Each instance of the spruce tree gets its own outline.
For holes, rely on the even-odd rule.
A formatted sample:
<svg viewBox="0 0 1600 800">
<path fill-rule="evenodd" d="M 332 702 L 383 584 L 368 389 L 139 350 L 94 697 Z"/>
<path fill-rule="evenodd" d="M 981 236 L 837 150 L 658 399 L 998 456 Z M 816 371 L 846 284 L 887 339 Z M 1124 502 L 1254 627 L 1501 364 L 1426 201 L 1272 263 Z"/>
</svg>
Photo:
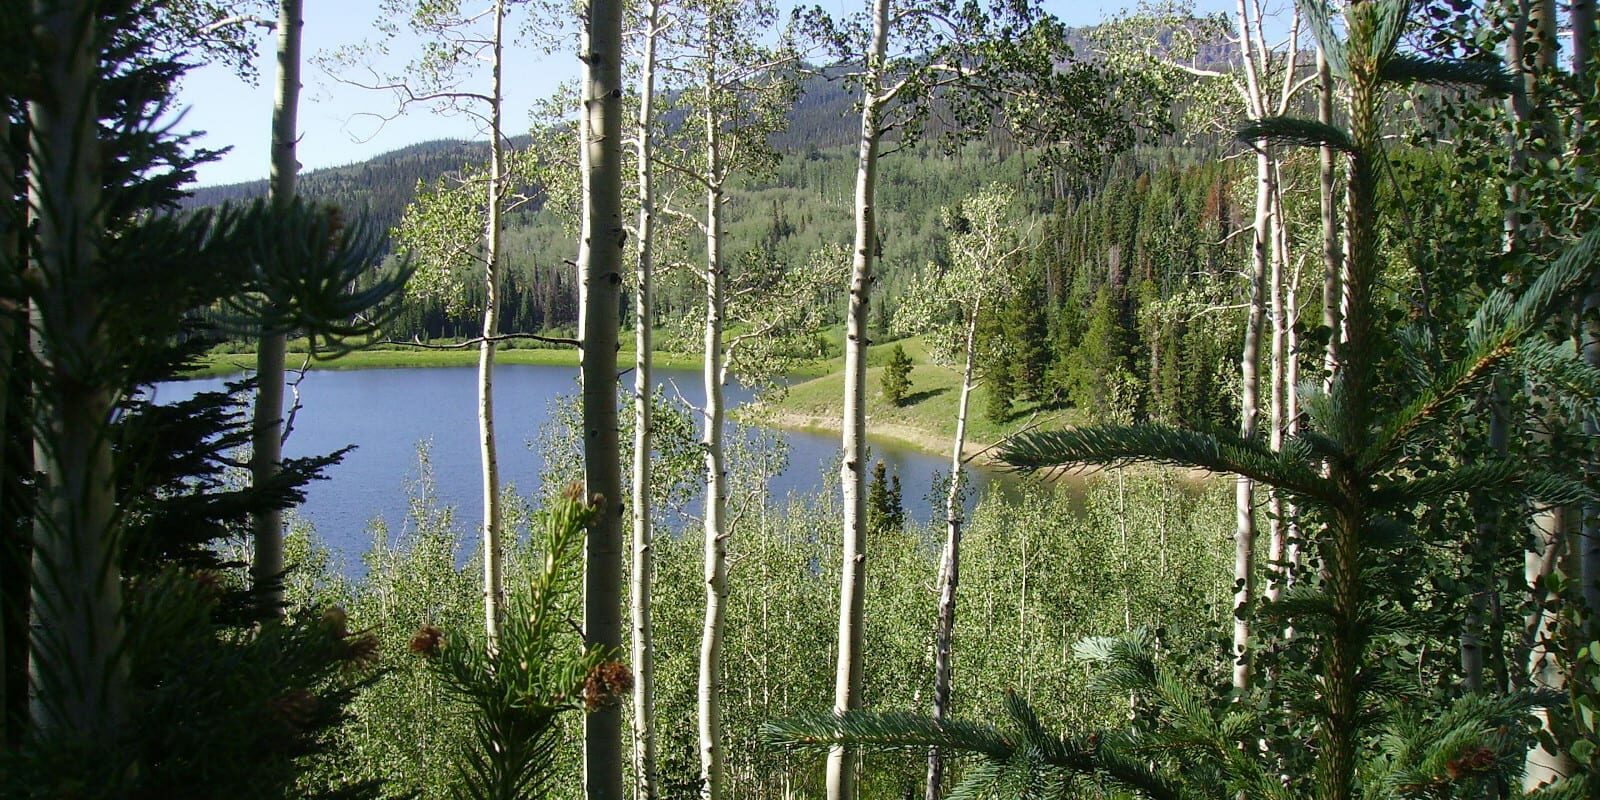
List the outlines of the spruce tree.
<svg viewBox="0 0 1600 800">
<path fill-rule="evenodd" d="M 893 512 L 886 467 L 881 459 L 875 462 L 869 487 L 867 500 L 869 521 L 869 529 L 875 533 L 891 529 L 891 520 Z"/>
<path fill-rule="evenodd" d="M 1019 283 L 1016 293 L 1002 311 L 1000 329 L 1010 343 L 1008 350 L 1014 354 L 1013 372 L 1017 397 L 1038 402 L 1047 400 L 1046 375 L 1051 358 L 1048 311 L 1049 304 L 1045 287 L 1043 258 L 1046 248 L 1038 247 L 1033 252 L 1026 267 L 1017 278 Z"/>
<path fill-rule="evenodd" d="M 986 420 L 998 424 L 1003 424 L 1011 419 L 1012 405 L 1015 399 L 1015 382 L 1008 364 L 1002 363 L 991 367 L 988 373 L 987 390 L 984 414 Z"/>
<path fill-rule="evenodd" d="M 34 521 L 32 714 L 24 748 L 7 754 L 5 794 L 23 797 L 73 793 L 164 796 L 201 784 L 223 793 L 288 791 L 296 776 L 292 760 L 316 744 L 348 695 L 343 665 L 371 659 L 369 643 L 331 619 L 260 623 L 255 596 L 228 589 L 245 578 L 214 554 L 214 541 L 247 532 L 251 515 L 286 508 L 328 459 L 289 463 L 267 484 L 229 491 L 222 476 L 232 461 L 225 452 L 251 436 L 235 399 L 211 395 L 172 410 L 129 399 L 143 383 L 172 377 L 186 354 L 172 342 L 195 341 L 194 319 L 207 310 L 237 336 L 303 329 L 320 348 L 337 347 L 343 337 L 368 334 L 383 315 L 352 322 L 396 290 L 405 275 L 373 276 L 382 241 L 365 224 L 299 203 L 174 214 L 194 166 L 212 156 L 155 124 L 171 112 L 172 93 L 186 67 L 169 54 L 174 6 L 155 0 L 109 2 L 39 4 L 21 29 L 50 39 L 25 50 L 39 79 L 26 85 L 33 138 L 28 169 L 40 225 L 29 233 L 32 264 L 47 280 L 4 288 L 39 313 L 27 374 L 34 380 L 30 425 L 41 453 L 41 493 L 18 514 Z M 20 249 L 0 252 L 0 275 L 21 274 Z"/>
<path fill-rule="evenodd" d="M 912 360 L 900 344 L 896 344 L 884 368 L 880 379 L 884 400 L 895 407 L 903 404 L 910 388 L 910 376 L 913 366 Z"/>
<path fill-rule="evenodd" d="M 301 84 L 301 40 L 304 23 L 302 0 L 280 0 L 277 26 L 278 54 L 277 94 L 272 118 L 270 194 L 273 202 L 285 207 L 296 194 L 295 186 L 299 168 L 296 152 L 298 141 L 297 119 Z M 283 416 L 286 334 L 277 333 L 265 336 L 258 342 L 257 369 L 259 380 L 255 411 L 255 434 L 252 441 L 251 460 L 252 481 L 267 484 L 281 467 L 284 427 Z M 281 583 L 283 570 L 283 522 L 281 514 L 269 510 L 257 516 L 254 526 L 255 549 L 252 566 L 252 580 L 258 584 L 265 602 L 272 607 L 282 603 Z"/>
</svg>

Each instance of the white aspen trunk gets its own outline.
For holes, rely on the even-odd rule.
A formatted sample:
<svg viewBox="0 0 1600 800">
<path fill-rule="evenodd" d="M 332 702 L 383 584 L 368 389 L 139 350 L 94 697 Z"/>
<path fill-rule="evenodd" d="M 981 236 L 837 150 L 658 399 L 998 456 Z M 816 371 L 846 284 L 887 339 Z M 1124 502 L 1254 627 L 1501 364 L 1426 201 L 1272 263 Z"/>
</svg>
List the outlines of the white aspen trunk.
<svg viewBox="0 0 1600 800">
<path fill-rule="evenodd" d="M 1263 313 L 1262 297 L 1267 266 L 1267 230 L 1271 188 L 1270 157 L 1263 152 L 1257 158 L 1257 200 L 1247 319 L 1241 355 L 1241 412 L 1240 435 L 1247 439 L 1256 436 L 1258 409 L 1258 364 Z M 1233 642 L 1234 648 L 1233 687 L 1241 692 L 1250 686 L 1252 669 L 1249 650 L 1250 624 L 1246 613 L 1255 591 L 1253 558 L 1256 534 L 1254 515 L 1254 485 L 1251 479 L 1240 475 L 1236 480 L 1235 505 L 1234 631 Z M 1265 142 L 1258 142 L 1256 146 L 1266 148 Z"/>
<path fill-rule="evenodd" d="M 704 559 L 705 604 L 697 690 L 697 713 L 701 774 L 701 796 L 707 800 L 721 800 L 725 795 L 725 754 L 722 745 L 722 711 L 720 701 L 720 667 L 727 581 L 727 480 L 723 441 L 724 416 L 723 385 L 725 374 L 723 336 L 725 306 L 721 232 L 723 198 L 719 123 L 714 95 L 718 78 L 715 54 L 708 52 L 705 79 L 706 173 L 708 184 L 706 199 L 706 238 L 704 355 L 703 374 L 705 395 L 704 426 L 702 441 L 705 469 Z"/>
<path fill-rule="evenodd" d="M 1258 407 L 1258 368 L 1263 288 L 1268 259 L 1268 228 L 1272 181 L 1272 160 L 1267 141 L 1259 140 L 1253 144 L 1257 150 L 1257 179 L 1247 320 L 1241 355 L 1241 412 L 1240 435 L 1248 439 L 1256 434 Z M 1249 478 L 1240 475 L 1236 480 L 1235 501 L 1234 636 L 1233 687 L 1242 693 L 1251 684 L 1251 663 L 1249 649 L 1250 624 L 1246 613 L 1254 593 L 1254 552 L 1256 529 L 1253 512 L 1255 487 Z M 1259 76 L 1260 70 L 1250 17 L 1245 0 L 1237 0 L 1237 17 L 1240 47 L 1245 69 L 1246 89 L 1251 119 L 1262 119 L 1265 115 L 1265 98 Z"/>
<path fill-rule="evenodd" d="M 963 370 L 951 456 L 950 481 L 945 498 L 945 512 L 947 532 L 938 578 L 939 599 L 935 634 L 933 719 L 942 722 L 950 715 L 953 671 L 953 635 L 956 611 L 956 594 L 959 583 L 960 543 L 964 521 L 960 495 L 962 460 L 975 367 L 977 323 L 982 304 L 980 300 L 974 302 L 967 319 Z M 942 752 L 937 747 L 930 748 L 924 800 L 936 800 L 940 797 L 943 772 Z"/>
<path fill-rule="evenodd" d="M 128 666 L 125 650 L 114 468 L 107 429 L 115 399 L 96 366 L 103 363 L 105 346 L 101 303 L 92 288 L 99 278 L 101 220 L 101 156 L 97 133 L 96 4 L 82 0 L 35 1 L 36 34 L 53 44 L 38 59 L 38 97 L 30 103 L 29 204 L 38 214 L 33 264 L 42 277 L 31 312 L 35 358 L 35 462 L 41 473 L 35 508 L 30 676 L 33 732 L 36 740 L 64 739 L 116 751 L 126 716 Z"/>
<path fill-rule="evenodd" d="M 1271 237 L 1269 298 L 1271 326 L 1269 377 L 1269 448 L 1274 452 L 1282 452 L 1286 422 L 1286 394 L 1293 392 L 1293 386 L 1288 381 L 1288 337 L 1290 333 L 1286 305 L 1286 264 L 1288 243 L 1281 192 L 1281 174 L 1275 161 L 1271 168 L 1272 183 L 1270 225 Z M 1268 511 L 1268 584 L 1264 596 L 1269 601 L 1277 601 L 1282 595 L 1284 580 L 1284 562 L 1287 550 L 1285 506 L 1279 491 L 1269 488 Z"/>
<path fill-rule="evenodd" d="M 1300 429 L 1300 410 L 1297 390 L 1300 378 L 1298 337 L 1296 333 L 1300 319 L 1298 295 L 1302 275 L 1300 263 L 1296 262 L 1293 274 L 1286 287 L 1285 302 L 1288 314 L 1285 337 L 1286 356 L 1285 361 L 1285 394 L 1284 403 L 1286 419 L 1284 429 L 1285 434 L 1291 437 L 1296 436 Z M 1284 568 L 1280 575 L 1283 587 L 1294 586 L 1295 572 L 1299 565 L 1300 528 L 1297 507 L 1292 503 L 1285 503 L 1285 525 Z M 1279 229 L 1287 252 L 1287 225 Z M 1293 638 L 1293 627 L 1286 627 L 1285 638 Z M 1282 183 L 1280 179 L 1280 204 Z"/>
<path fill-rule="evenodd" d="M 478 419 L 482 477 L 483 523 L 482 527 L 484 616 L 487 648 L 492 653 L 497 649 L 504 612 L 503 556 L 500 488 L 493 406 L 493 375 L 498 318 L 504 175 L 504 139 L 502 135 L 502 80 L 504 0 L 497 0 L 494 10 L 494 27 L 491 72 L 490 118 L 491 154 L 486 194 L 486 222 L 484 236 L 485 297 L 478 367 Z"/>
<path fill-rule="evenodd" d="M 1018 674 L 1017 685 L 1022 688 L 1025 698 L 1032 702 L 1031 681 L 1028 680 L 1027 659 L 1028 648 L 1027 627 L 1027 615 L 1029 595 L 1028 533 L 1025 525 L 1017 531 L 1020 541 L 1019 578 L 1018 637 Z"/>
<path fill-rule="evenodd" d="M 587 158 L 583 184 L 584 226 L 579 265 L 582 289 L 582 404 L 586 488 L 592 500 L 598 497 L 600 509 L 587 534 L 583 622 L 585 646 L 617 650 L 622 646 L 621 606 L 623 558 L 621 474 L 616 394 L 619 304 L 621 297 L 624 233 L 621 204 L 622 90 L 621 3 L 616 0 L 589 0 L 585 15 L 581 117 Z M 587 800 L 620 800 L 624 795 L 621 711 L 617 705 L 607 705 L 585 716 L 584 779 Z"/>
<path fill-rule="evenodd" d="M 1549 576 L 1556 572 L 1567 551 L 1567 508 L 1560 506 L 1537 507 L 1530 526 L 1534 547 L 1526 552 L 1524 576 L 1530 593 L 1542 605 L 1536 605 L 1525 620 L 1530 643 L 1527 666 L 1529 687 L 1536 690 L 1565 693 L 1567 669 L 1562 660 L 1558 638 L 1559 615 L 1548 609 L 1549 591 L 1544 585 Z M 1577 773 L 1577 766 L 1565 751 L 1551 751 L 1542 744 L 1528 751 L 1522 783 L 1524 790 L 1529 791 Z M 1533 711 L 1542 728 L 1550 730 L 1551 716 L 1549 709 L 1540 708 Z"/>
<path fill-rule="evenodd" d="M 761 696 L 760 719 L 771 719 L 775 716 L 772 701 L 773 679 L 770 660 L 771 647 L 759 646 Z M 760 596 L 760 643 L 775 641 L 775 634 L 772 628 L 770 609 L 771 594 L 763 591 Z M 759 790 L 759 797 L 771 797 L 770 785 L 773 779 L 783 780 L 786 770 L 779 767 L 775 776 L 770 769 L 761 775 Z M 762 573 L 760 586 L 767 587 L 772 585 L 771 579 L 770 558 L 762 557 Z M 764 523 L 762 529 L 763 547 L 771 535 Z"/>
<path fill-rule="evenodd" d="M 661 0 L 649 1 L 641 79 L 636 150 L 639 208 L 637 228 L 636 306 L 634 400 L 635 433 L 632 485 L 633 541 L 633 571 L 631 581 L 632 652 L 635 675 L 633 694 L 633 717 L 635 800 L 655 800 L 658 793 L 656 782 L 657 749 L 654 719 L 654 665 L 652 613 L 653 549 L 651 525 L 653 352 L 653 263 L 655 230 L 653 144 L 656 46 L 660 31 Z"/>
<path fill-rule="evenodd" d="M 1344 262 L 1340 241 L 1336 188 L 1338 157 L 1331 146 L 1323 145 L 1319 150 L 1319 202 L 1322 264 L 1322 324 L 1327 330 L 1328 338 L 1323 360 L 1323 387 L 1325 392 L 1332 393 L 1338 371 L 1340 345 L 1343 336 Z M 1318 78 L 1317 85 L 1318 120 L 1325 124 L 1333 124 L 1334 80 L 1324 51 L 1319 42 L 1315 49 L 1315 61 Z M 1286 636 L 1292 637 L 1295 633 L 1292 627 L 1286 629 Z"/>
<path fill-rule="evenodd" d="M 1125 470 L 1120 468 L 1115 470 L 1117 479 L 1118 523 L 1118 546 L 1125 565 L 1131 558 L 1128 548 L 1128 537 L 1126 499 Z M 1131 632 L 1131 581 L 1123 580 L 1121 589 L 1124 623 L 1124 633 Z M 1135 699 L 1130 695 L 1130 711 Z"/>
<path fill-rule="evenodd" d="M 1503 676 L 1506 666 L 1495 635 L 1499 628 L 1498 624 L 1493 625 L 1486 641 L 1484 628 L 1499 618 L 1498 580 L 1491 577 L 1479 577 L 1480 584 L 1468 603 L 1459 640 L 1463 688 L 1470 693 L 1486 689 L 1485 672 L 1486 644 L 1494 651 L 1497 673 Z M 1501 456 L 1507 454 L 1509 443 L 1508 392 L 1502 384 L 1494 382 L 1481 404 L 1490 414 L 1487 442 L 1491 451 Z M 1527 32 L 1528 8 L 1526 2 L 1518 4 L 1518 12 L 1511 15 L 1512 30 L 1507 38 L 1504 59 L 1507 70 L 1515 75 L 1523 76 L 1522 44 Z M 1495 509 L 1480 503 L 1473 509 L 1479 518 L 1475 528 L 1474 556 L 1481 554 L 1501 534 L 1492 517 Z M 1520 201 L 1520 189 L 1513 183 L 1509 186 L 1503 228 L 1503 247 L 1508 252 L 1518 247 L 1524 236 L 1512 210 Z M 1531 110 L 1523 93 L 1513 92 L 1507 103 L 1511 115 L 1522 122 L 1530 119 Z M 1513 139 L 1509 142 L 1511 174 L 1520 174 L 1525 168 L 1526 155 Z M 1525 683 L 1519 676 L 1512 676 L 1519 686 Z M 1499 688 L 1503 692 L 1506 687 L 1502 678 Z"/>
<path fill-rule="evenodd" d="M 1460 641 L 1463 687 L 1468 691 L 1479 691 L 1485 688 L 1485 616 L 1498 608 L 1497 578 L 1487 577 L 1478 595 L 1468 605 Z M 1490 412 L 1488 444 L 1492 452 L 1504 457 L 1509 450 L 1509 390 L 1497 381 L 1490 387 L 1485 404 Z M 1517 76 L 1523 75 L 1522 45 L 1527 32 L 1527 3 L 1519 3 L 1519 12 L 1511 15 L 1512 29 L 1506 40 L 1504 60 L 1508 71 Z M 1503 226 L 1503 248 L 1508 253 L 1517 247 L 1523 236 L 1513 209 L 1520 203 L 1520 188 L 1513 183 L 1508 190 Z M 1475 529 L 1479 551 L 1489 547 L 1501 533 L 1491 517 L 1494 510 L 1486 505 L 1476 510 L 1480 517 Z M 1532 115 L 1525 94 L 1513 91 L 1506 104 L 1513 118 L 1525 121 Z M 1525 168 L 1526 155 L 1513 138 L 1508 142 L 1511 174 L 1520 174 Z M 1507 672 L 1513 672 L 1506 661 L 1496 658 L 1497 667 Z M 1519 687 L 1525 683 L 1519 674 L 1512 679 Z M 1492 630 L 1488 643 L 1495 644 Z"/>
<path fill-rule="evenodd" d="M 1535 609 L 1524 622 L 1529 644 L 1527 675 L 1531 687 L 1538 690 L 1565 693 L 1568 673 L 1558 641 L 1559 612 L 1551 606 L 1548 579 L 1561 569 L 1567 550 L 1568 525 L 1571 508 L 1536 503 L 1529 526 L 1533 547 L 1525 555 L 1524 575 Z M 1537 45 L 1533 55 L 1536 72 L 1551 77 L 1558 71 L 1557 3 L 1553 0 L 1531 0 L 1528 28 Z M 1542 745 L 1527 752 L 1522 786 L 1529 790 L 1576 773 L 1577 766 L 1566 751 L 1550 751 Z M 1529 104 L 1526 118 L 1543 136 L 1545 151 L 1534 155 L 1542 160 L 1550 153 L 1560 151 L 1560 132 L 1551 119 L 1552 110 Z M 1559 412 L 1551 410 L 1535 423 L 1534 442 L 1547 446 L 1567 424 Z M 1551 732 L 1550 710 L 1541 708 L 1534 711 L 1542 729 Z M 1531 91 L 1536 82 L 1534 75 L 1526 75 L 1525 84 Z M 1523 104 L 1531 103 L 1536 98 L 1530 91 Z M 1523 232 L 1533 237 L 1543 233 Z"/>
<path fill-rule="evenodd" d="M 272 121 L 269 191 L 273 205 L 286 208 L 295 198 L 298 167 L 297 155 L 297 118 L 301 60 L 302 0 L 280 0 L 277 30 L 278 85 Z M 280 472 L 282 453 L 286 334 L 279 332 L 264 334 L 257 345 L 257 394 L 253 420 L 251 468 L 253 485 L 260 486 L 269 482 Z M 254 555 L 252 562 L 252 581 L 263 611 L 281 615 L 283 602 L 281 578 L 284 571 L 282 515 L 277 508 L 253 516 Z"/>
<path fill-rule="evenodd" d="M 889 21 L 889 0 L 872 0 L 873 29 L 870 50 L 865 56 L 868 74 L 863 91 L 855 196 L 855 227 L 851 284 L 845 347 L 845 371 L 840 469 L 843 514 L 839 620 L 834 709 L 837 714 L 861 707 L 863 678 L 864 600 L 866 565 L 866 378 L 870 295 L 873 281 L 873 262 L 877 245 L 875 195 L 880 129 L 882 67 L 886 52 Z M 826 788 L 828 800 L 853 800 L 856 795 L 856 753 L 848 748 L 838 747 L 831 750 L 827 763 Z"/>
</svg>

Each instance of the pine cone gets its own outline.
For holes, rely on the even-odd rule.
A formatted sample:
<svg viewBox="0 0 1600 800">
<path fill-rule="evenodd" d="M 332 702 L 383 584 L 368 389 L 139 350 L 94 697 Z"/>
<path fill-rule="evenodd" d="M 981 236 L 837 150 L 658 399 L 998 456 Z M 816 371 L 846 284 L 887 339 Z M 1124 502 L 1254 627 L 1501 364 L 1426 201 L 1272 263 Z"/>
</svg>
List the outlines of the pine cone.
<svg viewBox="0 0 1600 800">
<path fill-rule="evenodd" d="M 408 649 L 411 653 L 427 657 L 435 657 L 441 652 L 445 644 L 445 634 L 441 629 L 429 624 L 423 624 L 413 636 L 408 644 Z"/>
<path fill-rule="evenodd" d="M 582 694 L 586 710 L 592 712 L 618 704 L 632 689 L 634 682 L 631 672 L 626 664 L 616 661 L 606 661 L 598 664 L 591 669 L 586 679 Z"/>
</svg>

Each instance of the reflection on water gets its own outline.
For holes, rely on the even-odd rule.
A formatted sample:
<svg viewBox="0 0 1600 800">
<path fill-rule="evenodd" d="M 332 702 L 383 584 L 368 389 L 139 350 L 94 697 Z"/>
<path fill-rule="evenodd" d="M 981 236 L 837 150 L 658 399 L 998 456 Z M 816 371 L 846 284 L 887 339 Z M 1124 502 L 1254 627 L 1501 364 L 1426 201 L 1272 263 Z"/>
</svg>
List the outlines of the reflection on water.
<svg viewBox="0 0 1600 800">
<path fill-rule="evenodd" d="M 469 539 L 481 521 L 481 481 L 477 443 L 475 367 L 310 371 L 299 386 L 301 401 L 285 451 L 285 457 L 317 456 L 354 443 L 356 449 L 328 472 L 329 480 L 312 484 L 298 515 L 314 524 L 322 540 L 353 564 L 368 546 L 368 521 L 381 517 L 394 532 L 406 522 L 407 487 L 418 479 L 418 443 L 427 443 L 439 502 L 457 507 L 455 519 Z M 528 494 L 534 493 L 545 461 L 538 447 L 541 430 L 554 405 L 577 394 L 576 368 L 506 364 L 495 370 L 495 404 L 501 479 Z M 800 498 L 838 492 L 839 436 L 831 433 L 746 431 L 740 434 L 756 444 L 776 437 L 788 445 L 787 465 L 767 482 L 769 497 L 779 503 L 792 494 Z M 904 503 L 910 519 L 923 524 L 936 517 L 944 499 L 934 483 L 948 473 L 949 459 L 875 440 L 871 454 L 900 476 Z M 657 369 L 658 380 L 669 385 L 666 394 L 698 407 L 704 399 L 698 372 Z M 157 400 L 171 402 L 223 386 L 222 378 L 169 383 L 158 388 Z M 968 508 L 992 485 L 1012 478 L 969 467 Z M 728 391 L 733 404 L 749 400 L 748 392 L 736 387 Z M 679 528 L 699 510 L 690 507 L 685 516 L 664 521 Z"/>
</svg>

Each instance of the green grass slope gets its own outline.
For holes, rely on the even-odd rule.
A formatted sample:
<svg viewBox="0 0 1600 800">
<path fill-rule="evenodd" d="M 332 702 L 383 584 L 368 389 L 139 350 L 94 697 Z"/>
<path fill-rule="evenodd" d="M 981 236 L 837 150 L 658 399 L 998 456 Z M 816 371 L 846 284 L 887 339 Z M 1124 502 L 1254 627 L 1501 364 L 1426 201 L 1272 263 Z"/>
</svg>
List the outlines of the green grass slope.
<svg viewBox="0 0 1600 800">
<path fill-rule="evenodd" d="M 914 338 L 869 347 L 868 394 L 868 428 L 870 436 L 897 441 L 931 452 L 948 454 L 953 440 L 960 393 L 959 371 L 932 363 L 922 340 Z M 772 422 L 782 427 L 821 430 L 839 430 L 842 416 L 844 378 L 841 358 L 828 361 L 820 376 L 791 385 L 785 394 L 761 410 L 771 415 Z M 1059 427 L 1076 422 L 1076 413 L 1073 409 L 1043 408 L 1033 403 L 1015 402 L 1009 419 L 998 423 L 985 419 L 986 389 L 980 384 L 974 391 L 970 402 L 966 452 L 973 454 L 1028 426 Z M 882 371 L 895 344 L 902 345 L 914 361 L 910 388 L 902 405 L 896 407 L 885 400 L 881 390 Z"/>
<path fill-rule="evenodd" d="M 373 349 L 359 350 L 331 358 L 316 358 L 309 362 L 309 368 L 329 370 L 476 366 L 479 352 L 474 347 L 451 350 L 415 349 Z M 529 349 L 498 349 L 496 356 L 496 365 L 519 365 L 578 366 L 580 352 L 575 348 L 549 348 Z M 190 377 L 208 377 L 237 374 L 255 370 L 255 357 L 254 353 L 212 353 L 206 357 L 200 367 L 190 373 Z M 701 365 L 698 356 L 676 353 L 658 352 L 653 360 L 656 367 L 674 369 L 695 369 Z M 289 353 L 286 359 L 288 369 L 297 369 L 307 362 L 304 350 Z M 630 348 L 618 352 L 619 365 L 631 366 L 635 355 Z"/>
</svg>

